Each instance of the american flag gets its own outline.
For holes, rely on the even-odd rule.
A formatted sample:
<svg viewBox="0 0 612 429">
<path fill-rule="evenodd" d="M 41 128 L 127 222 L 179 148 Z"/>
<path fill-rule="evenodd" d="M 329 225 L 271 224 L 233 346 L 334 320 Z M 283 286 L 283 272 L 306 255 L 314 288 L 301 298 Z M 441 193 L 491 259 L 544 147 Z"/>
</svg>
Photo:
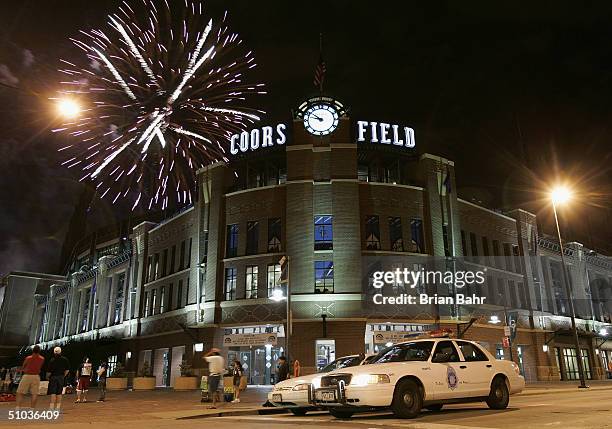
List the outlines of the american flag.
<svg viewBox="0 0 612 429">
<path fill-rule="evenodd" d="M 322 91 L 324 79 L 325 79 L 326 67 L 325 63 L 323 59 L 322 55 L 320 55 L 318 64 L 317 65 L 315 69 L 314 80 L 313 82 L 315 87 L 318 87 L 320 91 Z"/>
</svg>

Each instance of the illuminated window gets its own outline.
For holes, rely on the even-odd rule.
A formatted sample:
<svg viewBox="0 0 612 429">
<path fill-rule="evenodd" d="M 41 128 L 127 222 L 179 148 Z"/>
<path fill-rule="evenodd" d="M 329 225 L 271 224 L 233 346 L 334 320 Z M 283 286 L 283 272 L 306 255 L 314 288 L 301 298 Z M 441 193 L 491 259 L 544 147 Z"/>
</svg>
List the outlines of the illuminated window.
<svg viewBox="0 0 612 429">
<path fill-rule="evenodd" d="M 248 299 L 256 299 L 258 296 L 258 266 L 255 265 L 251 266 L 246 266 L 246 277 L 245 298 Z"/>
<path fill-rule="evenodd" d="M 319 215 L 314 217 L 314 250 L 329 250 L 333 249 L 333 216 L 327 215 Z"/>
<path fill-rule="evenodd" d="M 267 267 L 267 283 L 268 297 L 272 297 L 274 289 L 280 286 L 281 268 L 280 264 L 269 264 Z"/>
<path fill-rule="evenodd" d="M 315 293 L 334 293 L 334 269 L 332 261 L 314 261 L 315 281 Z"/>
<path fill-rule="evenodd" d="M 226 301 L 230 301 L 235 299 L 236 291 L 236 268 L 225 268 L 225 282 L 224 293 Z"/>
</svg>

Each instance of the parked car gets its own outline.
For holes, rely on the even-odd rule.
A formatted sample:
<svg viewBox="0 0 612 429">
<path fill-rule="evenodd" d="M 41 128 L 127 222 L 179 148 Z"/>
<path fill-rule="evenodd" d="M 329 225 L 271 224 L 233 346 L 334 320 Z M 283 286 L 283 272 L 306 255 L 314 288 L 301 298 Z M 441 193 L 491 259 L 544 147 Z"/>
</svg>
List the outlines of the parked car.
<svg viewBox="0 0 612 429">
<path fill-rule="evenodd" d="M 322 375 L 328 372 L 351 367 L 363 364 L 374 355 L 368 356 L 362 360 L 359 355 L 350 355 L 335 360 L 323 368 L 317 373 L 293 378 L 277 383 L 268 395 L 268 401 L 276 407 L 288 408 L 293 414 L 303 416 L 306 412 L 319 408 L 311 404 L 312 388 L 320 387 L 320 382 Z"/>
<path fill-rule="evenodd" d="M 395 344 L 381 351 L 370 365 L 335 370 L 322 376 L 313 392 L 312 405 L 327 408 L 336 418 L 348 418 L 357 412 L 390 408 L 398 418 L 416 418 L 423 408 L 440 411 L 444 404 L 483 401 L 492 409 L 505 409 L 508 405 L 510 395 L 521 392 L 525 385 L 524 377 L 520 375 L 519 367 L 513 362 L 495 359 L 488 351 L 475 342 L 448 338 L 429 338 Z"/>
</svg>

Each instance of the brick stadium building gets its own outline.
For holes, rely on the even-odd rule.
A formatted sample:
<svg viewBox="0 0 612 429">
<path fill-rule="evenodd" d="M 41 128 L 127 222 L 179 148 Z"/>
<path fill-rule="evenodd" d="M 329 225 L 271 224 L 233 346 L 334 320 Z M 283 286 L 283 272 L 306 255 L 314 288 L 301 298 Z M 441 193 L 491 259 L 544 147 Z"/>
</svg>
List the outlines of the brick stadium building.
<svg viewBox="0 0 612 429">
<path fill-rule="evenodd" d="M 109 357 L 112 364 L 121 361 L 133 372 L 149 361 L 160 386 L 172 386 L 183 358 L 202 368 L 201 353 L 213 345 L 223 348 L 226 359 L 241 359 L 252 384 L 272 384 L 277 357 L 286 352 L 286 301 L 271 299 L 287 285 L 281 282 L 281 258 L 289 256 L 287 279 L 291 292 L 292 335 L 289 346 L 290 358 L 299 360 L 304 372 L 314 371 L 336 356 L 374 351 L 403 333 L 445 327 L 480 342 L 500 358 L 514 358 L 529 381 L 578 379 L 558 244 L 539 233 L 535 215 L 519 209 L 502 214 L 461 199 L 456 192 L 454 162 L 427 153 L 416 155 L 411 129 L 384 123 L 351 121 L 338 102 L 335 130 L 327 134 L 306 126 L 310 107 L 335 101 L 317 98 L 300 106 L 292 123 L 284 124 L 284 135 L 276 126 L 238 137 L 232 143 L 233 159 L 198 171 L 198 195 L 194 205 L 160 223 L 143 222 L 132 228 L 127 241 L 117 235 L 77 253 L 65 282 L 31 274 L 13 273 L 4 278 L 0 324 L 0 343 L 10 336 L 13 346 L 40 343 L 46 348 L 72 341 L 107 338 L 118 339 Z M 453 312 L 442 306 L 418 306 L 409 311 L 384 311 L 365 305 L 366 261 L 405 257 L 426 258 L 433 256 L 487 270 L 487 284 L 479 293 L 488 298 L 485 305 L 460 307 Z M 580 243 L 567 243 L 566 252 L 576 303 L 577 321 L 589 378 L 603 378 L 611 356 L 612 260 L 584 248 Z M 511 350 L 503 342 L 505 317 L 512 319 L 517 327 Z M 21 326 L 7 324 L 15 310 L 16 295 L 33 304 L 19 307 Z"/>
</svg>

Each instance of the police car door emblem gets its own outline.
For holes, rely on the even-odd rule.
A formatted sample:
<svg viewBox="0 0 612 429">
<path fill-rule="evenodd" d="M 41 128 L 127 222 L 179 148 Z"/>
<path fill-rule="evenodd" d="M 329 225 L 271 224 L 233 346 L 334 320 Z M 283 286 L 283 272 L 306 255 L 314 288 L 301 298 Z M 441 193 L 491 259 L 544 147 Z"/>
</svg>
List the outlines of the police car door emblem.
<svg viewBox="0 0 612 429">
<path fill-rule="evenodd" d="M 453 390 L 457 387 L 458 383 L 458 378 L 456 373 L 454 369 L 450 366 L 448 366 L 447 369 L 447 381 L 449 389 Z"/>
</svg>

